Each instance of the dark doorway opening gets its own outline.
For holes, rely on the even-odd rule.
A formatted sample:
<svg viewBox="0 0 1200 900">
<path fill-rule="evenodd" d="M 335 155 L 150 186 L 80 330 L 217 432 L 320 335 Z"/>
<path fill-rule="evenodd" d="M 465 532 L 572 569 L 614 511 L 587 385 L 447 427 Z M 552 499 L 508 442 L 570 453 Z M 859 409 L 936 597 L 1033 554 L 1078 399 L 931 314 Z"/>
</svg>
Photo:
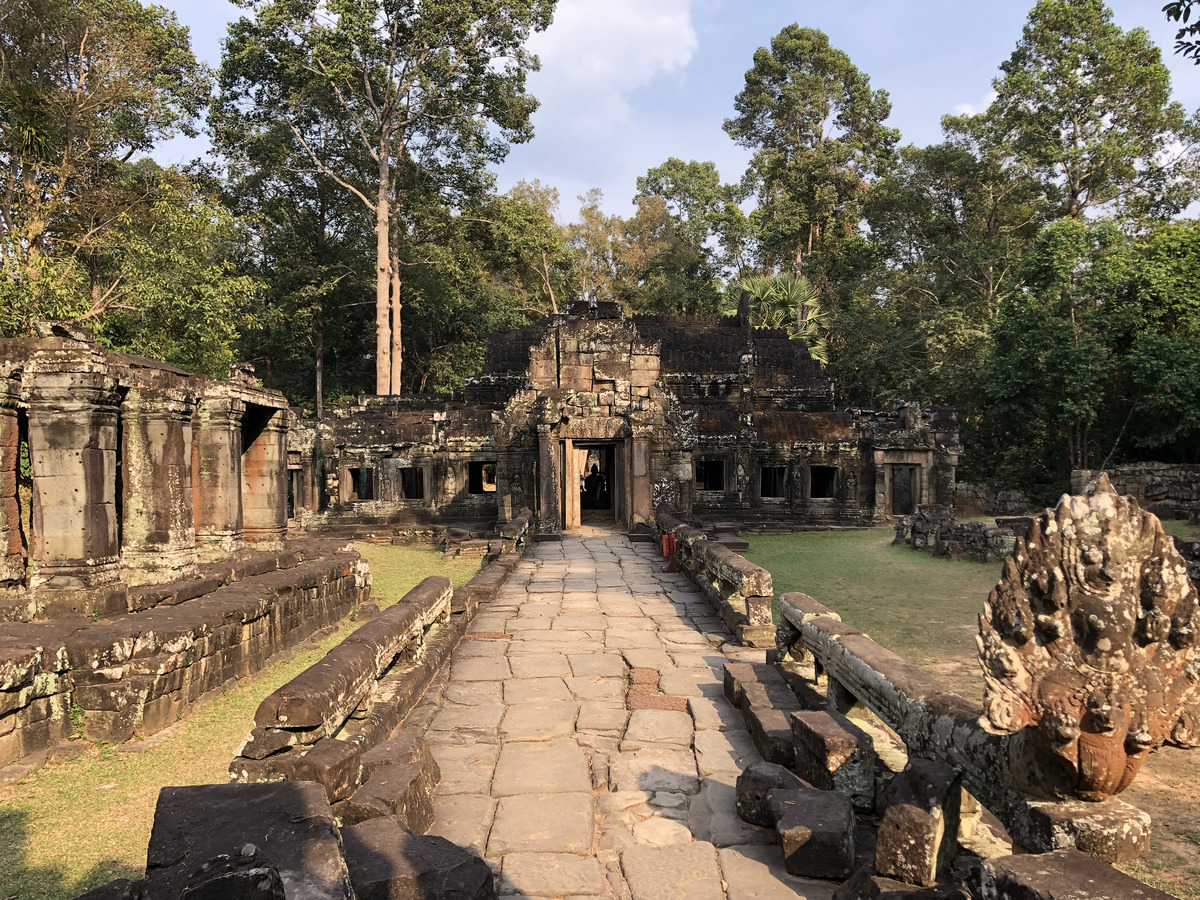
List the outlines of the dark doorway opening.
<svg viewBox="0 0 1200 900">
<path fill-rule="evenodd" d="M 695 486 L 698 491 L 725 491 L 725 473 L 724 460 L 718 459 L 698 459 L 695 463 Z"/>
<path fill-rule="evenodd" d="M 837 474 L 837 468 L 829 466 L 810 466 L 810 499 L 832 499 L 836 498 Z"/>
<path fill-rule="evenodd" d="M 365 467 L 349 468 L 348 473 L 351 486 L 350 501 L 366 501 L 374 499 L 374 470 Z"/>
<path fill-rule="evenodd" d="M 765 466 L 761 468 L 760 487 L 760 497 L 768 499 L 782 499 L 786 497 L 786 482 L 787 468 L 782 466 Z"/>
<path fill-rule="evenodd" d="M 614 493 L 618 488 L 615 482 L 615 462 L 616 450 L 615 445 L 608 444 L 583 448 L 576 445 L 579 450 L 586 450 L 586 460 L 581 468 L 580 507 L 582 512 L 598 512 L 611 513 L 614 508 Z"/>
<path fill-rule="evenodd" d="M 907 466 L 893 466 L 891 476 L 891 515 L 902 516 L 912 514 L 915 510 L 915 501 L 917 472 L 915 467 Z"/>
</svg>

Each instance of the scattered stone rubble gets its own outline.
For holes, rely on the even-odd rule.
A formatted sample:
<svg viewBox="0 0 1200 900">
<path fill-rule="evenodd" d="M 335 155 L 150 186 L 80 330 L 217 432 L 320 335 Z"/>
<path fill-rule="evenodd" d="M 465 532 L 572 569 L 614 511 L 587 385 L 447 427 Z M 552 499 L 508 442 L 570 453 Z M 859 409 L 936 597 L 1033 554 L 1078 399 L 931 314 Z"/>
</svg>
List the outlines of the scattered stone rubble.
<svg viewBox="0 0 1200 900">
<path fill-rule="evenodd" d="M 900 519 L 895 526 L 895 544 L 906 544 L 914 549 L 956 560 L 969 560 L 982 563 L 1003 560 L 1012 551 L 1017 535 L 1025 530 L 1010 518 L 991 526 L 981 522 L 957 523 L 954 507 L 935 504 L 926 504 L 919 507 L 916 512 Z"/>
</svg>

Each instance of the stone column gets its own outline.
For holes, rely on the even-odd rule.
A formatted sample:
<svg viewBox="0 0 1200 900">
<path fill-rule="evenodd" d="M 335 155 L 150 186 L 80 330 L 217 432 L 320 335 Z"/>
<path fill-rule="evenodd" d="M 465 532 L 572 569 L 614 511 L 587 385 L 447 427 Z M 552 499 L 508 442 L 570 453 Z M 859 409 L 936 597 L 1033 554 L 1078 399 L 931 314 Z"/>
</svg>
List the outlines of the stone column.
<svg viewBox="0 0 1200 900">
<path fill-rule="evenodd" d="M 120 579 L 117 512 L 118 404 L 120 399 L 115 378 L 93 371 L 33 373 L 26 388 L 32 477 L 31 589 L 73 593 L 95 591 L 95 596 L 76 596 L 67 604 L 80 614 L 114 612 L 107 600 Z M 72 612 L 64 607 L 53 614 Z"/>
<path fill-rule="evenodd" d="M 287 530 L 286 507 L 287 478 L 286 423 L 286 411 L 263 409 L 255 411 L 268 416 L 259 433 L 243 448 L 242 465 L 242 512 L 245 541 L 258 550 L 282 549 Z"/>
<path fill-rule="evenodd" d="M 579 488 L 580 472 L 576 463 L 572 439 L 563 441 L 564 477 L 563 504 L 563 531 L 579 528 L 581 524 L 581 497 Z"/>
<path fill-rule="evenodd" d="M 126 583 L 132 585 L 158 583 L 197 575 L 197 558 L 193 487 L 192 417 L 196 403 L 180 393 L 162 394 L 139 389 L 130 389 L 121 407 L 122 463 L 122 506 L 121 551 Z"/>
<path fill-rule="evenodd" d="M 20 520 L 20 510 L 17 493 L 20 448 L 18 420 L 19 381 L 6 378 L 0 381 L 0 589 L 19 586 L 24 580 L 24 564 Z"/>
<path fill-rule="evenodd" d="M 649 437 L 635 435 L 631 442 L 632 450 L 632 523 L 654 522 L 653 492 L 650 474 L 650 464 L 651 442 Z"/>
<path fill-rule="evenodd" d="M 537 427 L 538 433 L 538 460 L 537 475 L 538 521 L 537 532 L 545 534 L 561 534 L 560 501 L 560 474 L 558 470 L 558 442 L 552 433 L 550 425 L 539 423 Z"/>
<path fill-rule="evenodd" d="M 242 445 L 241 428 L 245 405 L 239 398 L 227 397 L 203 398 L 196 413 L 193 440 L 193 506 L 196 538 L 199 556 L 203 559 L 213 559 L 240 551 L 244 544 L 241 492 L 242 488 Z"/>
</svg>

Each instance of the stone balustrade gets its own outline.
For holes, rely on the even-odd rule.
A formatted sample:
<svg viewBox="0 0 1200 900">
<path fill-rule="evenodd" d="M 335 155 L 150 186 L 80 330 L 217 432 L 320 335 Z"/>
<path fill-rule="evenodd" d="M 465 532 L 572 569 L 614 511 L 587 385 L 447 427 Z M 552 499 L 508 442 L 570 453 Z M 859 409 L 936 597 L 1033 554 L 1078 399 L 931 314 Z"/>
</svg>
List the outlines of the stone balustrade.
<svg viewBox="0 0 1200 900">
<path fill-rule="evenodd" d="M 774 647 L 775 633 L 771 610 L 773 590 L 770 572 L 750 562 L 729 548 L 709 539 L 705 532 L 681 522 L 664 510 L 660 510 L 655 518 L 659 533 L 674 535 L 676 544 L 675 563 L 703 592 L 727 626 L 743 645 L 754 647 Z"/>
</svg>

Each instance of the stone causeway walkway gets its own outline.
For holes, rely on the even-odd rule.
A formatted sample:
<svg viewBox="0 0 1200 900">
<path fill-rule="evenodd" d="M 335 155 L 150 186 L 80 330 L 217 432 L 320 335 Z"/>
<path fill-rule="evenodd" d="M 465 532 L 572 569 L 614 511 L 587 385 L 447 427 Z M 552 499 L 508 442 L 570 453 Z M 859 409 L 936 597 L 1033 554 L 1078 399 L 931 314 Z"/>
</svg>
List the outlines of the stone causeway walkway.
<svg viewBox="0 0 1200 900">
<path fill-rule="evenodd" d="M 765 653 L 738 646 L 704 597 L 682 575 L 661 573 L 664 563 L 654 544 L 632 544 L 625 536 L 588 529 L 579 537 L 537 544 L 508 580 L 495 602 L 483 607 L 453 658 L 449 673 L 430 689 L 422 703 L 430 722 L 426 738 L 441 769 L 432 832 L 476 851 L 499 873 L 502 896 L 538 898 L 608 897 L 623 900 L 828 900 L 833 885 L 796 878 L 784 873 L 775 832 L 742 823 L 734 809 L 734 784 L 741 769 L 760 759 L 738 714 L 722 695 L 723 664 L 729 660 L 763 660 Z"/>
</svg>

